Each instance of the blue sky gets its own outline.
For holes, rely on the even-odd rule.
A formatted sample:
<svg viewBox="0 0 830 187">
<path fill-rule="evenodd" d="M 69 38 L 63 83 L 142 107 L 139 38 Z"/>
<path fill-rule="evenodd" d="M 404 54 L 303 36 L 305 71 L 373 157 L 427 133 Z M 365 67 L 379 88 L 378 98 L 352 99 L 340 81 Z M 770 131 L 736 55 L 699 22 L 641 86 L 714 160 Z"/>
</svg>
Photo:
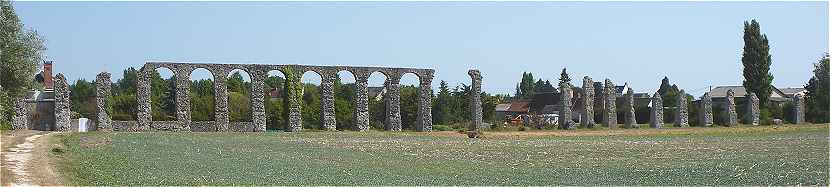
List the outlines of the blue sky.
<svg viewBox="0 0 830 187">
<path fill-rule="evenodd" d="M 446 80 L 451 86 L 469 82 L 468 68 L 478 68 L 483 72 L 483 91 L 512 94 L 523 71 L 531 72 L 536 76 L 556 82 L 563 67 L 567 67 L 575 85 L 581 85 L 582 76 L 590 76 L 596 81 L 609 78 L 620 85 L 627 81 L 637 92 L 654 92 L 665 75 L 680 87 L 695 95 L 700 95 L 710 86 L 741 84 L 741 59 L 743 21 L 757 19 L 770 40 L 773 65 L 774 85 L 781 87 L 801 86 L 810 78 L 812 66 L 828 48 L 828 2 L 819 2 L 15 2 L 16 11 L 27 26 L 35 29 L 47 39 L 48 57 L 55 62 L 55 71 L 65 73 L 72 80 L 80 78 L 91 80 L 100 71 L 111 71 L 117 80 L 125 67 L 140 67 L 146 60 L 245 63 L 388 66 L 437 69 L 433 86 L 437 87 L 439 80 Z M 383 79 L 372 76 L 371 85 L 380 85 Z M 405 77 L 403 82 L 413 84 L 417 78 Z M 320 82 L 308 75 L 304 82 Z M 203 73 L 195 73 L 194 77 L 208 77 Z"/>
</svg>

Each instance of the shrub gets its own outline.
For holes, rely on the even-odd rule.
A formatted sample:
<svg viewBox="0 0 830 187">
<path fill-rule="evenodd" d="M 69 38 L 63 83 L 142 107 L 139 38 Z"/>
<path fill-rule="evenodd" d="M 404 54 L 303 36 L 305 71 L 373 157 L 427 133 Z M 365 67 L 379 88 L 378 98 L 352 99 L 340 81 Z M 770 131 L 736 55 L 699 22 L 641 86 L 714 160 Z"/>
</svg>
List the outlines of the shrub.
<svg viewBox="0 0 830 187">
<path fill-rule="evenodd" d="M 446 125 L 434 125 L 433 127 L 433 131 L 452 131 L 453 129 Z"/>
</svg>

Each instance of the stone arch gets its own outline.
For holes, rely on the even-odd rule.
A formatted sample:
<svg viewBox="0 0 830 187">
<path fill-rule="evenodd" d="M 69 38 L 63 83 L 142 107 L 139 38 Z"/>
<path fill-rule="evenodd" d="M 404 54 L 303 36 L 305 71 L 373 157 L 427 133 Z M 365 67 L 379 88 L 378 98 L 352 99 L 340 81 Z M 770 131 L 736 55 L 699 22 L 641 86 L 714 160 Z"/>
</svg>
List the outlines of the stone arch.
<svg viewBox="0 0 830 187">
<path fill-rule="evenodd" d="M 386 129 L 387 110 L 386 97 L 387 87 L 386 83 L 388 82 L 389 78 L 388 74 L 383 71 L 377 70 L 369 70 L 367 78 L 367 102 L 368 106 L 367 111 L 369 114 L 368 120 L 371 127 L 379 129 Z"/>
<path fill-rule="evenodd" d="M 308 68 L 303 68 L 301 71 L 300 80 L 302 87 L 301 95 L 302 105 L 301 109 L 303 128 L 319 128 L 323 129 L 327 128 L 325 122 L 323 115 L 322 88 L 324 78 L 324 74 L 319 70 Z"/>
<path fill-rule="evenodd" d="M 355 120 L 356 116 L 355 111 L 356 102 L 357 94 L 356 90 L 357 78 L 352 72 L 347 69 L 336 69 L 340 71 L 334 72 L 333 76 L 338 81 L 334 81 L 333 89 L 333 106 L 335 109 L 335 116 L 336 122 L 340 125 L 336 125 L 338 130 L 359 129 Z"/>
<path fill-rule="evenodd" d="M 285 115 L 288 109 L 285 92 L 285 84 L 287 80 L 285 75 L 280 68 L 270 68 L 265 72 L 263 74 L 263 89 L 262 89 L 264 96 L 263 102 L 266 119 L 266 130 L 285 130 L 289 129 L 287 116 Z"/>
<path fill-rule="evenodd" d="M 218 79 L 217 74 L 204 67 L 194 66 L 190 68 L 190 72 L 187 81 L 192 81 L 188 95 L 191 97 L 187 98 L 190 102 L 191 121 L 212 121 L 216 120 L 215 113 L 216 100 L 215 97 L 214 81 Z M 199 75 L 199 73 L 207 73 L 210 75 Z M 209 107 L 201 106 L 202 105 L 209 105 Z"/>
<path fill-rule="evenodd" d="M 402 73 L 399 83 L 400 85 L 399 92 L 400 96 L 399 107 L 400 105 L 401 129 L 415 129 L 416 123 L 418 119 L 418 115 L 420 112 L 418 106 L 419 106 L 420 78 L 416 73 L 412 72 Z M 417 109 L 414 111 L 410 110 L 413 108 Z"/>
<path fill-rule="evenodd" d="M 253 97 L 252 92 L 252 75 L 246 71 L 247 68 L 236 68 L 228 72 L 228 76 L 223 76 L 226 80 L 225 84 L 228 92 L 227 99 L 229 103 L 234 103 L 228 105 L 228 115 L 229 122 L 253 122 L 253 117 L 251 101 Z"/>
<path fill-rule="evenodd" d="M 176 79 L 176 75 L 173 69 L 169 69 L 168 66 L 156 66 L 151 72 L 150 77 L 151 104 L 153 109 L 151 115 L 151 119 L 154 121 L 176 121 L 176 84 L 175 86 Z M 166 88 L 163 90 L 153 90 L 153 88 Z M 158 84 L 166 84 L 164 85 L 156 85 Z"/>
</svg>

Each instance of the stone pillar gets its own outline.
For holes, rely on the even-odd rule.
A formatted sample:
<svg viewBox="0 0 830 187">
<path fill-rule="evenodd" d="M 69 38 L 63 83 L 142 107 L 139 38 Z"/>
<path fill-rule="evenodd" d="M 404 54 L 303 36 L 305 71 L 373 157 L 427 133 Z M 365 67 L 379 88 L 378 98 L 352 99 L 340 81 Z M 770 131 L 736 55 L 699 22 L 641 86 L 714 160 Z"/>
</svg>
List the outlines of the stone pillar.
<svg viewBox="0 0 830 187">
<path fill-rule="evenodd" d="M 794 123 L 797 124 L 801 124 L 805 122 L 805 112 L 804 114 L 805 109 L 804 100 L 802 95 L 800 94 L 795 94 L 793 99 L 794 105 L 793 113 L 794 115 Z"/>
<path fill-rule="evenodd" d="M 190 69 L 186 68 L 177 68 L 176 75 L 176 95 L 175 99 L 176 105 L 175 107 L 176 111 L 176 116 L 180 126 L 179 129 L 173 129 L 176 130 L 190 130 L 191 117 L 190 92 L 189 94 L 190 86 Z"/>
<path fill-rule="evenodd" d="M 110 105 L 109 98 L 111 94 L 111 77 L 110 73 L 102 72 L 97 75 L 95 83 L 96 85 L 96 100 L 97 114 L 96 131 L 112 131 L 111 118 L 108 109 Z"/>
<path fill-rule="evenodd" d="M 251 70 L 251 79 L 252 83 L 251 98 L 250 103 L 251 101 L 252 120 L 255 128 L 254 129 L 255 132 L 265 132 L 267 120 L 265 108 L 265 79 L 268 73 L 261 70 Z"/>
<path fill-rule="evenodd" d="M 651 99 L 650 123 L 650 128 L 661 128 L 663 124 L 663 105 L 661 96 L 659 93 L 655 92 Z"/>
<path fill-rule="evenodd" d="M 432 99 L 431 82 L 433 77 L 430 73 L 429 75 L 420 75 L 419 98 L 418 118 L 416 124 L 416 131 L 423 132 L 428 132 L 432 131 L 432 124 L 433 126 L 432 117 Z"/>
<path fill-rule="evenodd" d="M 616 100 L 615 87 L 613 83 L 610 79 L 605 79 L 603 98 L 604 96 L 604 114 L 603 118 L 605 126 L 608 128 L 617 128 Z"/>
<path fill-rule="evenodd" d="M 320 73 L 322 78 L 320 86 L 321 96 L 321 119 L 322 125 L 324 130 L 332 131 L 336 130 L 336 120 L 334 90 L 334 83 L 337 77 L 336 73 L 324 71 Z"/>
<path fill-rule="evenodd" d="M 560 88 L 560 101 L 559 118 L 558 122 L 561 129 L 571 130 L 576 129 L 576 127 L 572 120 L 572 101 L 573 93 L 571 87 L 567 83 L 559 84 Z"/>
<path fill-rule="evenodd" d="M 679 94 L 677 96 L 677 109 L 675 115 L 674 127 L 688 127 L 688 105 L 685 91 L 684 90 L 680 90 Z"/>
<path fill-rule="evenodd" d="M 474 131 L 480 131 L 483 127 L 481 99 L 480 97 L 481 91 L 481 81 L 482 77 L 477 69 L 468 70 L 468 74 L 471 78 L 471 85 L 469 95 L 470 100 L 469 105 L 471 117 L 471 122 L 469 130 Z"/>
<path fill-rule="evenodd" d="M 734 91 L 730 89 L 730 90 L 727 91 L 726 102 L 726 110 L 727 116 L 726 120 L 727 120 L 725 125 L 728 126 L 735 126 L 738 124 L 737 117 L 736 108 L 736 104 L 734 98 Z"/>
<path fill-rule="evenodd" d="M 150 95 L 151 91 L 150 84 L 150 78 L 151 72 L 156 70 L 149 66 L 145 65 L 138 73 L 137 82 L 136 81 L 137 91 L 136 96 L 138 107 L 137 119 L 139 128 L 145 129 L 149 127 L 152 121 L 152 116 L 151 99 Z"/>
<path fill-rule="evenodd" d="M 355 100 L 355 109 L 354 113 L 355 117 L 356 127 L 358 131 L 365 131 L 369 130 L 369 122 L 370 114 L 369 116 L 368 83 L 368 73 L 354 73 L 356 79 L 355 86 L 356 99 Z"/>
<path fill-rule="evenodd" d="M 700 118 L 700 125 L 704 127 L 708 127 L 712 125 L 713 124 L 712 99 L 708 92 L 707 91 L 701 98 L 699 114 Z"/>
<path fill-rule="evenodd" d="M 594 83 L 590 77 L 586 76 L 583 79 L 583 83 L 582 87 L 584 93 L 582 98 L 583 110 L 581 114 L 581 118 L 580 123 L 583 128 L 594 128 L 595 124 L 594 117 L 594 111 L 593 109 L 594 105 L 594 101 L 593 99 L 595 95 L 594 90 Z"/>
<path fill-rule="evenodd" d="M 54 84 L 55 102 L 55 131 L 70 131 L 71 126 L 70 121 L 71 110 L 70 93 L 69 86 L 63 74 L 60 73 L 56 76 Z"/>
<path fill-rule="evenodd" d="M 302 98 L 302 92 L 293 90 L 291 89 L 302 89 L 300 77 L 296 71 L 291 68 L 287 68 L 282 71 L 286 77 L 284 84 L 287 87 L 284 91 L 287 97 L 286 98 L 288 101 L 288 126 L 285 131 L 294 132 L 298 132 L 302 130 L 302 110 L 301 106 Z"/>
<path fill-rule="evenodd" d="M 386 86 L 387 92 L 385 97 L 386 103 L 386 109 L 387 117 L 385 126 L 387 131 L 401 131 L 402 129 L 401 123 L 400 106 L 400 76 L 396 74 L 391 74 L 391 76 L 387 77 Z"/>
<path fill-rule="evenodd" d="M 226 82 L 227 82 L 229 71 L 220 70 L 216 72 L 211 72 L 214 76 L 214 102 L 215 108 L 214 110 L 215 130 L 219 132 L 225 132 L 229 131 L 229 119 L 228 96 L 229 95 Z M 189 112 L 189 106 L 188 109 Z"/>
<path fill-rule="evenodd" d="M 19 97 L 14 99 L 14 115 L 12 118 L 12 128 L 15 130 L 20 130 L 31 129 L 29 122 L 28 116 L 29 112 L 29 108 L 27 107 L 23 97 Z"/>
<path fill-rule="evenodd" d="M 748 124 L 754 125 L 758 125 L 760 121 L 759 99 L 758 98 L 755 93 L 750 93 L 747 97 L 747 108 L 746 119 L 745 123 Z"/>
<path fill-rule="evenodd" d="M 634 94 L 632 89 L 628 89 L 627 93 L 625 95 L 625 122 L 624 127 L 627 128 L 639 128 L 639 125 L 637 124 L 634 105 L 634 98 L 633 96 Z"/>
</svg>

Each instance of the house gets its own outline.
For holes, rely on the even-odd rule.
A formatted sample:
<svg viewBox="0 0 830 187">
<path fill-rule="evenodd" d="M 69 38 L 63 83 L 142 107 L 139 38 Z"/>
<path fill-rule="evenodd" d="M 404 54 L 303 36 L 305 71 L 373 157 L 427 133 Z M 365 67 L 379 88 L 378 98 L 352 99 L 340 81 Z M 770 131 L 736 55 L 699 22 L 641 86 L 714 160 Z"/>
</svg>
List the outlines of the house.
<svg viewBox="0 0 830 187">
<path fill-rule="evenodd" d="M 799 95 L 803 96 L 806 95 L 807 91 L 805 88 L 794 87 L 792 88 L 784 88 L 778 89 L 782 92 L 783 92 L 786 97 L 790 98 L 794 98 L 795 95 Z"/>
<path fill-rule="evenodd" d="M 746 89 L 742 86 L 718 86 L 708 92 L 714 102 L 725 102 L 726 94 L 729 89 L 733 90 L 734 94 L 734 98 L 737 100 L 744 100 L 747 95 Z M 771 89 L 772 90 L 769 101 L 781 103 L 792 100 L 787 97 L 785 93 L 778 89 L 773 86 Z"/>
<path fill-rule="evenodd" d="M 507 103 L 498 104 L 495 108 L 496 115 L 496 119 L 507 119 L 509 118 L 511 122 L 521 124 L 521 120 L 513 121 L 517 116 L 522 115 L 528 114 L 530 110 L 530 106 L 531 100 L 518 100 Z"/>
<path fill-rule="evenodd" d="M 282 89 L 280 88 L 274 88 L 270 90 L 269 90 L 267 94 L 268 98 L 271 100 L 278 99 L 282 97 Z"/>
</svg>

